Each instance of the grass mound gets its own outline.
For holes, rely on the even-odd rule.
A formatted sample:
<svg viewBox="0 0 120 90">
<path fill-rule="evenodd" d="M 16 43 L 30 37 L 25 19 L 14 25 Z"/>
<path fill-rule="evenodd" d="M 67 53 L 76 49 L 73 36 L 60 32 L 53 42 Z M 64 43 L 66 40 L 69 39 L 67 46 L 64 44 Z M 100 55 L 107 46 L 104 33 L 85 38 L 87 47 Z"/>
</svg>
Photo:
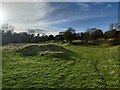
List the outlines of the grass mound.
<svg viewBox="0 0 120 90">
<path fill-rule="evenodd" d="M 18 53 L 20 53 L 25 56 L 35 56 L 39 54 L 41 54 L 41 56 L 50 55 L 54 57 L 60 57 L 61 54 L 62 53 L 63 54 L 68 51 L 69 50 L 67 50 L 61 46 L 56 45 L 52 44 L 49 44 L 45 45 L 33 45 L 27 46 L 21 49 L 17 50 Z M 51 54 L 51 52 L 52 52 L 52 53 Z M 60 53 L 60 52 L 61 52 L 61 53 Z"/>
</svg>

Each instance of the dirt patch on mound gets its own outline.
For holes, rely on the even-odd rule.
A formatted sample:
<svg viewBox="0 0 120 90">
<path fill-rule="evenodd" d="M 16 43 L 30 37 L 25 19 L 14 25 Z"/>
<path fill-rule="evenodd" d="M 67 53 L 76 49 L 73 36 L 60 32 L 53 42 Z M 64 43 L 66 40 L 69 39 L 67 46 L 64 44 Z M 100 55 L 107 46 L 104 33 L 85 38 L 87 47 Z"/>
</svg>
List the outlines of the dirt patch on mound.
<svg viewBox="0 0 120 90">
<path fill-rule="evenodd" d="M 65 52 L 69 50 L 67 50 L 61 46 L 56 45 L 52 44 L 47 44 L 49 45 L 33 45 L 27 46 L 23 48 L 16 51 L 18 53 L 20 53 L 25 56 L 35 56 L 39 54 L 39 52 L 47 51 L 54 52 Z"/>
</svg>

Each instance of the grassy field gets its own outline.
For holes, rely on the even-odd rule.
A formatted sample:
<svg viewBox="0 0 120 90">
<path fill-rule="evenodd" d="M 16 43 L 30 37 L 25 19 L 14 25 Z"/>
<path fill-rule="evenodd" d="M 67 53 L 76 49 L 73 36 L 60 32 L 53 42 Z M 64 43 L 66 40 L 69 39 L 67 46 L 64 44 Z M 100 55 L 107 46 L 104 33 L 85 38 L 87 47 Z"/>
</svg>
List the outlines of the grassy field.
<svg viewBox="0 0 120 90">
<path fill-rule="evenodd" d="M 3 70 L 2 74 L 3 76 L 3 88 L 33 88 L 31 87 L 38 88 L 115 88 L 119 87 L 118 76 L 118 67 L 119 63 L 118 56 L 118 46 L 101 47 L 99 46 L 75 46 L 67 44 L 56 44 L 55 46 L 59 45 L 58 49 L 53 45 L 52 49 L 49 49 L 52 47 L 45 48 L 44 46 L 42 47 L 37 45 L 25 44 L 14 46 L 16 45 L 9 45 L 3 46 L 2 51 L 3 49 L 3 56 L 2 60 Z M 31 46 L 33 47 L 31 49 L 30 45 Z"/>
</svg>

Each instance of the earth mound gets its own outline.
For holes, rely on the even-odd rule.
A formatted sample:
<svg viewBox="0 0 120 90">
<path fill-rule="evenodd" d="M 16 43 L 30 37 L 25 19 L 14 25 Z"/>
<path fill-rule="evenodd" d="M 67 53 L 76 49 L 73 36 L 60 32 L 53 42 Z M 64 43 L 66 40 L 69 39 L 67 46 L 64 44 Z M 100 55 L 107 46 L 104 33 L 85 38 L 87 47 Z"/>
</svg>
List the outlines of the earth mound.
<svg viewBox="0 0 120 90">
<path fill-rule="evenodd" d="M 58 55 L 57 56 L 59 55 L 57 53 L 60 52 L 64 53 L 69 51 L 64 48 L 64 47 L 53 44 L 48 44 L 46 45 L 33 45 L 27 46 L 23 48 L 16 51 L 16 52 L 21 54 L 25 56 L 35 56 L 43 52 L 47 52 L 45 51 L 49 52 L 53 52 L 56 53 L 56 54 L 56 55 L 53 55 L 53 56 L 57 57 L 55 56 Z"/>
<path fill-rule="evenodd" d="M 29 45 L 31 46 L 27 46 L 21 49 L 19 49 L 15 52 L 22 54 L 20 55 L 29 56 L 33 56 L 37 55 L 37 54 L 39 51 L 39 46 L 37 45 Z"/>
</svg>

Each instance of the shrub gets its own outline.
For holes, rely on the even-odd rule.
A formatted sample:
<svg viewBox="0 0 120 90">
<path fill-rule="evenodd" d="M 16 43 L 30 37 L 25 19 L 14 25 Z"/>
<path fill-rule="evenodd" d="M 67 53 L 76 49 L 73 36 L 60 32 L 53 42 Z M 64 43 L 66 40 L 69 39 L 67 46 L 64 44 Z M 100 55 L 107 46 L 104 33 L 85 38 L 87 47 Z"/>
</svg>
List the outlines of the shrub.
<svg viewBox="0 0 120 90">
<path fill-rule="evenodd" d="M 113 39 L 109 39 L 108 42 L 109 44 L 114 46 L 115 45 L 119 45 L 120 43 L 120 39 L 114 38 Z"/>
</svg>

